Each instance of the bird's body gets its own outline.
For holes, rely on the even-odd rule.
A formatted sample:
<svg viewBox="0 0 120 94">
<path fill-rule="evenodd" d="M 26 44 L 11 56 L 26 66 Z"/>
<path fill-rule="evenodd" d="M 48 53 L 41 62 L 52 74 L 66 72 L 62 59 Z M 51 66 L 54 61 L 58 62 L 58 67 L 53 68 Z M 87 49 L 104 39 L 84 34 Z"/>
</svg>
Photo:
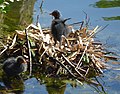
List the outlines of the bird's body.
<svg viewBox="0 0 120 94">
<path fill-rule="evenodd" d="M 71 32 L 71 30 L 65 23 L 66 21 L 70 19 L 71 18 L 65 19 L 64 20 L 60 18 L 60 13 L 56 10 L 54 11 L 49 15 L 55 16 L 54 17 L 54 18 L 51 25 L 51 32 L 54 38 L 55 42 L 58 41 L 60 42 L 61 41 L 61 37 L 62 35 L 67 36 L 67 34 Z"/>
<path fill-rule="evenodd" d="M 19 74 L 22 73 L 22 72 L 27 70 L 27 64 L 25 60 L 22 56 L 18 56 L 17 58 L 12 57 L 7 59 L 8 60 L 4 61 L 3 65 L 3 69 L 5 73 L 9 76 L 14 76 Z"/>
<path fill-rule="evenodd" d="M 52 22 L 51 28 L 51 32 L 53 36 L 56 41 L 61 41 L 61 36 L 64 35 L 65 35 L 66 28 L 64 27 L 66 27 L 64 23 L 62 23 L 62 20 L 58 19 L 54 19 Z"/>
</svg>

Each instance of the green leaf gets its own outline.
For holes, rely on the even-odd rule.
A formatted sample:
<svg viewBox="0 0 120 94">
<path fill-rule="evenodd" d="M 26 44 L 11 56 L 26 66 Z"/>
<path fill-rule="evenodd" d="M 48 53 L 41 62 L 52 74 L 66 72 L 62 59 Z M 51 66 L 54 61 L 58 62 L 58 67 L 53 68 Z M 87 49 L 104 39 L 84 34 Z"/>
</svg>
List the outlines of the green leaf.
<svg viewBox="0 0 120 94">
<path fill-rule="evenodd" d="M 82 59 L 84 63 L 88 64 L 90 62 L 89 55 L 90 54 L 86 54 L 82 57 L 84 58 Z"/>
</svg>

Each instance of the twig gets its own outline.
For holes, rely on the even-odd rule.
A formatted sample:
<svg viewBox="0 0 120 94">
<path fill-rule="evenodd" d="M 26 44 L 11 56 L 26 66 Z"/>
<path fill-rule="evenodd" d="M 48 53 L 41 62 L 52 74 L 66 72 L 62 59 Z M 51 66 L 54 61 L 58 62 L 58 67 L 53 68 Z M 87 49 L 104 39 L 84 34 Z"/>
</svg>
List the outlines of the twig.
<svg viewBox="0 0 120 94">
<path fill-rule="evenodd" d="M 86 27 L 88 27 L 88 22 L 89 24 L 90 19 L 85 11 L 82 11 L 85 13 L 86 17 L 85 16 Z"/>
<path fill-rule="evenodd" d="M 29 76 L 31 76 L 32 72 L 32 57 L 30 45 L 30 42 L 28 38 L 28 33 L 26 29 L 25 28 L 26 38 L 28 47 L 29 55 L 30 67 L 30 71 Z"/>
<path fill-rule="evenodd" d="M 68 25 L 68 26 L 72 26 L 78 24 L 83 23 L 83 21 L 79 22 L 76 22 Z"/>
<path fill-rule="evenodd" d="M 40 8 L 42 8 L 44 0 L 42 0 L 41 5 L 40 3 Z"/>
<path fill-rule="evenodd" d="M 16 42 L 17 36 L 17 34 L 15 34 L 13 41 L 11 45 L 10 47 L 9 45 L 9 49 L 12 49 Z"/>
<path fill-rule="evenodd" d="M 77 74 L 79 74 L 81 78 L 83 78 L 85 80 L 87 79 L 79 72 L 77 68 L 75 68 L 75 66 L 65 57 L 62 53 L 62 57 L 73 67 Z M 85 72 L 85 71 L 84 70 L 84 72 Z"/>
<path fill-rule="evenodd" d="M 0 41 L 0 42 L 3 46 L 5 48 L 0 54 L 1 55 L 9 48 L 6 46 Z"/>
<path fill-rule="evenodd" d="M 64 61 L 67 61 L 70 65 L 71 66 L 74 68 L 76 67 L 66 58 L 68 57 L 65 57 L 62 53 L 62 57 L 66 60 Z"/>
<path fill-rule="evenodd" d="M 86 72 L 85 76 L 85 78 L 88 73 L 89 71 L 89 67 Z"/>
<path fill-rule="evenodd" d="M 84 77 L 86 76 L 84 76 L 79 72 L 77 68 L 75 68 L 75 70 L 80 76 L 82 78 L 86 81 L 88 80 Z"/>
<path fill-rule="evenodd" d="M 0 54 L 1 56 L 8 48 L 7 46 Z"/>
<path fill-rule="evenodd" d="M 8 47 L 6 46 L 0 41 L 0 42 L 3 46 L 4 48 Z"/>
<path fill-rule="evenodd" d="M 94 77 L 97 82 L 101 88 L 101 90 L 105 93 L 103 94 L 107 94 L 107 93 L 101 83 L 99 82 L 102 82 L 98 80 L 97 77 Z M 102 79 L 100 78 L 102 81 L 104 81 Z M 98 92 L 100 92 L 99 90 Z M 103 82 L 103 83 L 104 83 L 105 82 Z M 101 93 L 102 93 L 102 92 L 101 91 Z"/>
<path fill-rule="evenodd" d="M 70 47 L 70 44 L 67 38 L 63 35 L 62 34 L 62 38 L 61 45 L 64 38 L 66 42 L 68 47 Z"/>
<path fill-rule="evenodd" d="M 68 58 L 63 55 L 65 54 L 62 54 L 62 56 L 65 60 L 66 61 L 67 61 L 70 66 L 74 68 L 75 68 L 75 65 L 74 65 L 67 59 Z M 78 69 L 84 72 L 87 72 L 83 69 L 79 68 Z"/>
<path fill-rule="evenodd" d="M 37 15 L 36 27 L 38 25 L 39 21 L 39 15 Z"/>
<path fill-rule="evenodd" d="M 116 60 L 120 59 L 119 57 L 114 56 L 104 55 L 104 58 L 107 58 L 112 60 Z"/>
<path fill-rule="evenodd" d="M 62 21 L 64 24 L 66 21 L 71 19 L 72 18 L 67 18 Z"/>
<path fill-rule="evenodd" d="M 43 13 L 42 7 L 44 2 L 44 0 L 42 0 L 42 1 L 40 5 L 40 12 Z"/>
<path fill-rule="evenodd" d="M 82 23 L 80 27 L 80 31 L 82 29 L 84 22 L 83 20 Z"/>
<path fill-rule="evenodd" d="M 47 47 L 42 54 L 41 54 L 39 62 L 41 62 L 43 56 L 46 52 L 48 49 Z"/>
<path fill-rule="evenodd" d="M 49 59 L 57 63 L 62 67 L 65 68 L 72 77 L 80 81 L 79 78 L 74 75 L 65 65 L 56 59 L 52 57 L 50 57 L 46 52 L 45 54 L 48 58 L 49 56 Z M 82 83 L 82 82 L 81 81 L 81 83 Z"/>
<path fill-rule="evenodd" d="M 44 34 L 43 33 L 42 28 L 39 22 L 37 25 L 41 35 L 43 39 L 43 42 L 45 42 Z"/>
<path fill-rule="evenodd" d="M 109 24 L 107 24 L 107 25 L 102 28 L 102 29 L 95 33 L 96 34 L 100 32 L 106 28 Z"/>
<path fill-rule="evenodd" d="M 85 39 L 87 41 L 92 37 L 99 31 L 101 27 L 96 26 L 92 32 L 92 33 L 89 37 Z"/>
<path fill-rule="evenodd" d="M 89 42 L 87 42 L 85 49 L 77 65 L 76 68 L 79 68 L 81 61 L 87 49 Z"/>
<path fill-rule="evenodd" d="M 97 64 L 96 66 L 95 57 L 92 53 L 91 59 L 94 66 L 94 69 L 100 73 L 104 73 L 103 72 L 99 66 Z M 96 67 L 97 67 L 97 68 L 96 69 Z"/>
</svg>

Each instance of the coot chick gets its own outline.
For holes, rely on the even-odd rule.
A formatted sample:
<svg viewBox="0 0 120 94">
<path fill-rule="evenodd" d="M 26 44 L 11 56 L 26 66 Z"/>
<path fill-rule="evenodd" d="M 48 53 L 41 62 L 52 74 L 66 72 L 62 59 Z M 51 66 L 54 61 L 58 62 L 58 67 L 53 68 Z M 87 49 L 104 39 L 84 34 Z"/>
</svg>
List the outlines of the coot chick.
<svg viewBox="0 0 120 94">
<path fill-rule="evenodd" d="M 9 58 L 5 61 L 4 61 L 3 65 L 3 69 L 7 76 L 15 76 L 27 70 L 27 63 L 25 59 L 21 56 L 19 56 L 15 58 L 13 57 Z"/>
<path fill-rule="evenodd" d="M 64 20 L 60 18 L 60 12 L 57 10 L 55 10 L 51 13 L 49 14 L 52 15 L 54 18 L 51 25 L 51 32 L 54 38 L 55 43 L 55 45 L 58 40 L 60 42 L 61 41 L 61 37 L 62 35 L 67 36 L 67 34 L 71 32 L 72 31 L 71 28 L 68 27 L 65 23 L 66 21 L 70 19 L 71 18 L 65 19 Z"/>
</svg>

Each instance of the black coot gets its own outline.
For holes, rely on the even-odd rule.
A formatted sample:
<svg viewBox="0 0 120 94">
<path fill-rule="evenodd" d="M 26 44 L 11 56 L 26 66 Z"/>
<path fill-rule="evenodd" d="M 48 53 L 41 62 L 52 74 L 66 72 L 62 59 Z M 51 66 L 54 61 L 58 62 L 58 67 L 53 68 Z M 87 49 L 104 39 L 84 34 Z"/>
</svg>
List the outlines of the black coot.
<svg viewBox="0 0 120 94">
<path fill-rule="evenodd" d="M 52 15 L 54 18 L 51 25 L 51 32 L 54 38 L 55 44 L 57 40 L 58 41 L 60 42 L 61 41 L 61 37 L 62 35 L 67 36 L 67 34 L 71 32 L 71 30 L 65 23 L 66 21 L 70 19 L 71 18 L 65 19 L 64 20 L 60 18 L 60 12 L 57 10 L 55 10 L 51 13 L 49 14 Z"/>
<path fill-rule="evenodd" d="M 27 70 L 27 63 L 25 59 L 21 56 L 19 56 L 15 58 L 13 57 L 9 58 L 5 61 L 4 61 L 3 65 L 3 69 L 5 73 L 9 76 L 15 76 L 21 73 L 22 73 L 22 72 Z"/>
</svg>

